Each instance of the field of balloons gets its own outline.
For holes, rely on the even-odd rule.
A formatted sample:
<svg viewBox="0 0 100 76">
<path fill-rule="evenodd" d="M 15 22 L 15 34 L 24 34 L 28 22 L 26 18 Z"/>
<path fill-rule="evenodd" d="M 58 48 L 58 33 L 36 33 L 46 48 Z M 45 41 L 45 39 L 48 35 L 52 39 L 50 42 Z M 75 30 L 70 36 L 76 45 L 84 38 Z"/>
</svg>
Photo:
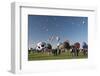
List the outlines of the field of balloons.
<svg viewBox="0 0 100 76">
<path fill-rule="evenodd" d="M 78 42 L 73 43 L 75 44 L 69 44 L 71 43 L 67 40 L 61 43 L 60 40 L 60 38 L 58 37 L 56 37 L 57 43 L 56 47 L 54 49 L 53 46 L 51 43 L 43 42 L 39 42 L 37 43 L 35 48 L 28 48 L 28 59 L 29 61 L 36 60 L 49 60 L 64 59 L 79 59 L 88 58 L 88 44 L 85 42 L 82 43 L 82 45 Z M 80 47 L 81 46 L 83 47 Z"/>
</svg>

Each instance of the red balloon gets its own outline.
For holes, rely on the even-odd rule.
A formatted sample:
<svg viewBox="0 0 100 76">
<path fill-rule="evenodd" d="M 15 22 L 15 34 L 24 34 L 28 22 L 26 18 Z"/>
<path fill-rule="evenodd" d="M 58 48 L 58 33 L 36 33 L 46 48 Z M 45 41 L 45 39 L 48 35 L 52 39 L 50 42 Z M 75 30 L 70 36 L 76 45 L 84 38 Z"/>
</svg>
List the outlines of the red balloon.
<svg viewBox="0 0 100 76">
<path fill-rule="evenodd" d="M 80 48 L 80 44 L 81 43 L 77 42 L 74 44 L 75 48 Z"/>
</svg>

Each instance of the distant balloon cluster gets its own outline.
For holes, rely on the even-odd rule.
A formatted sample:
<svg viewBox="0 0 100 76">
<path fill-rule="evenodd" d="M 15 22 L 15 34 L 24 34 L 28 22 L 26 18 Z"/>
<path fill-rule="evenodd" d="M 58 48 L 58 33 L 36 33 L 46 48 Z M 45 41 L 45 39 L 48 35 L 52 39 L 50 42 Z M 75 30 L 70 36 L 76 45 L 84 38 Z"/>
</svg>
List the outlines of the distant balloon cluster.
<svg viewBox="0 0 100 76">
<path fill-rule="evenodd" d="M 40 51 L 46 49 L 52 49 L 52 43 L 53 41 L 57 41 L 56 47 L 54 48 L 57 48 L 61 50 L 64 49 L 62 50 L 67 49 L 78 48 L 79 50 L 80 46 L 80 44 L 81 43 L 77 42 L 73 44 L 70 44 L 69 40 L 63 41 L 65 42 L 60 42 L 60 37 L 56 35 L 53 35 L 48 38 L 48 42 L 45 41 L 41 42 L 43 41 L 38 41 L 35 46 L 35 49 Z M 86 42 L 83 42 L 82 48 L 86 50 L 88 49 L 88 46 Z"/>
<path fill-rule="evenodd" d="M 39 42 L 36 44 L 36 48 L 32 49 L 34 48 L 29 49 L 30 52 L 32 50 L 36 52 L 48 53 L 50 56 L 50 54 L 59 55 L 62 53 L 68 51 L 66 50 L 70 50 L 70 53 L 74 56 L 79 56 L 79 52 L 81 51 L 84 55 L 87 55 L 88 51 L 88 46 L 86 42 L 83 42 L 82 48 L 80 50 L 80 43 L 79 42 L 75 42 L 72 46 L 68 40 L 67 40 L 61 43 L 62 42 L 59 42 L 60 39 L 57 35 L 55 38 L 58 42 L 56 46 L 56 48 L 52 48 L 52 44 L 45 42 Z"/>
</svg>

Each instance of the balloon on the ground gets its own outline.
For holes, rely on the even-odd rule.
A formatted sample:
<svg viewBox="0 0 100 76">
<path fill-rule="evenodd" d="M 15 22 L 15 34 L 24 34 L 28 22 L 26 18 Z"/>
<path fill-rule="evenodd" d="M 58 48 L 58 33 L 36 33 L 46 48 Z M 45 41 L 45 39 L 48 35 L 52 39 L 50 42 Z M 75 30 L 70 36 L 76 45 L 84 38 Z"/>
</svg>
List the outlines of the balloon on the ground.
<svg viewBox="0 0 100 76">
<path fill-rule="evenodd" d="M 37 42 L 36 50 L 42 50 L 46 47 L 46 43 L 44 42 L 39 42 L 38 44 Z"/>
</svg>

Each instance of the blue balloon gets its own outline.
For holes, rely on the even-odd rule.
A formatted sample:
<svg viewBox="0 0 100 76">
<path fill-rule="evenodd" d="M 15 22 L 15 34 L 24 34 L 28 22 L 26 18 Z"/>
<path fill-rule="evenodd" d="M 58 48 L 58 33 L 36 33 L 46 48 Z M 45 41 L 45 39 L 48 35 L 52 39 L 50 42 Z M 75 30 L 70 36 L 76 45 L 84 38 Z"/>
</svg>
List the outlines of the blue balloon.
<svg viewBox="0 0 100 76">
<path fill-rule="evenodd" d="M 83 43 L 83 47 L 82 45 L 83 49 L 88 49 L 88 45 L 84 42 Z"/>
</svg>

